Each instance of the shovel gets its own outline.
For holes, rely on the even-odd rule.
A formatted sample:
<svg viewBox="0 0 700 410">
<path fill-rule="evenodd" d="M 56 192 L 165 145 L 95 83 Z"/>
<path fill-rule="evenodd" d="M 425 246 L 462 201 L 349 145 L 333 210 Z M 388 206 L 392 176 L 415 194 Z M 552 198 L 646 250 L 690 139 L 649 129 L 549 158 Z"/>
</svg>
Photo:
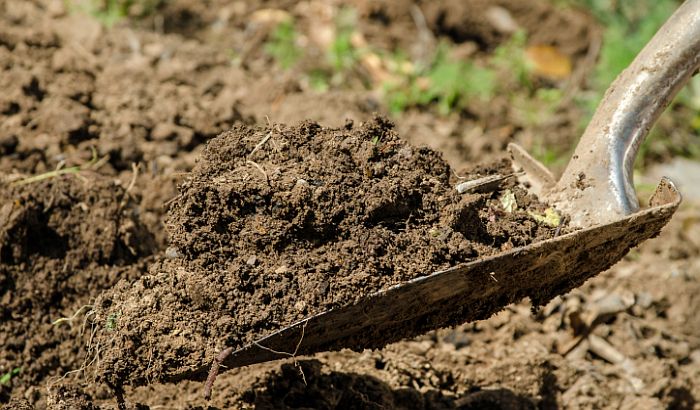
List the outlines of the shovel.
<svg viewBox="0 0 700 410">
<path fill-rule="evenodd" d="M 700 0 L 689 0 L 681 6 L 608 90 L 583 135 L 562 177 L 557 181 L 547 169 L 514 143 L 508 147 L 521 182 L 540 198 L 571 218 L 569 225 L 579 229 L 573 232 L 417 278 L 368 295 L 357 303 L 319 313 L 270 334 L 236 351 L 231 348 L 222 351 L 211 366 L 204 366 L 185 378 L 206 381 L 205 396 L 209 396 L 220 366 L 229 369 L 284 358 L 346 348 L 357 350 L 382 347 L 389 343 L 423 334 L 432 330 L 487 318 L 510 304 L 529 296 L 534 306 L 541 306 L 554 297 L 581 285 L 588 279 L 616 263 L 633 247 L 658 234 L 679 206 L 681 196 L 671 181 L 662 178 L 646 209 L 640 210 L 632 178 L 633 165 L 639 146 L 658 117 L 700 66 Z"/>
</svg>

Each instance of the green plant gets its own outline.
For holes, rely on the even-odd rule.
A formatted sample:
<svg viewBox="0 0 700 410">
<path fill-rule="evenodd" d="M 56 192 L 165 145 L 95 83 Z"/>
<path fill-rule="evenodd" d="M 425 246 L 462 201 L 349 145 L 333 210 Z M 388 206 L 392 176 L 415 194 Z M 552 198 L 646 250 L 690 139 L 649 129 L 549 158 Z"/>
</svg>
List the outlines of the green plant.
<svg viewBox="0 0 700 410">
<path fill-rule="evenodd" d="M 99 163 L 97 151 L 94 147 L 91 147 L 92 157 L 90 161 L 80 165 L 66 168 L 58 167 L 55 170 L 29 177 L 13 182 L 12 185 L 19 186 L 33 183 L 67 174 L 78 174 L 82 171 L 94 168 Z"/>
<path fill-rule="evenodd" d="M 114 331 L 117 327 L 118 320 L 121 315 L 121 311 L 117 312 L 114 312 L 109 314 L 106 320 L 105 324 L 105 328 L 109 331 Z"/>
<path fill-rule="evenodd" d="M 69 8 L 87 13 L 93 16 L 105 26 L 110 27 L 122 20 L 130 16 L 139 17 L 145 17 L 154 13 L 164 0 L 65 0 Z"/>
<path fill-rule="evenodd" d="M 425 106 L 435 102 L 440 114 L 445 115 L 455 108 L 465 108 L 471 99 L 487 100 L 495 94 L 496 88 L 495 73 L 491 68 L 480 66 L 471 61 L 453 59 L 449 55 L 449 47 L 444 42 L 438 49 L 433 63 L 422 71 L 408 76 L 399 82 L 385 85 L 385 94 L 391 112 L 400 112 L 411 106 Z"/>
<path fill-rule="evenodd" d="M 0 385 L 4 385 L 9 384 L 10 381 L 21 373 L 21 369 L 20 367 L 16 367 L 11 370 L 0 376 Z"/>
<path fill-rule="evenodd" d="M 676 0 L 576 0 L 575 2 L 589 9 L 598 19 L 605 29 L 598 63 L 595 68 L 591 80 L 592 92 L 584 94 L 578 101 L 587 113 L 581 128 L 588 122 L 608 86 L 633 60 L 638 53 L 678 6 L 680 2 Z M 700 158 L 700 141 L 697 136 L 700 132 L 700 79 L 691 79 L 689 86 L 682 90 L 665 115 L 673 115 L 672 124 L 677 124 L 674 132 L 663 131 L 658 127 L 652 128 L 650 136 L 641 144 L 635 167 L 641 169 L 652 159 L 658 160 L 669 155 L 680 155 L 693 158 Z M 685 124 L 686 130 L 680 130 Z"/>
<path fill-rule="evenodd" d="M 283 68 L 288 69 L 292 67 L 302 56 L 302 50 L 296 45 L 297 34 L 293 20 L 289 19 L 278 24 L 271 34 L 269 39 L 264 46 L 265 52 L 277 61 Z"/>
<path fill-rule="evenodd" d="M 352 37 L 356 30 L 356 13 L 354 9 L 348 7 L 344 7 L 339 9 L 334 22 L 335 35 L 332 41 L 324 51 L 326 58 L 313 67 L 307 67 L 305 76 L 311 88 L 323 93 L 333 86 L 339 86 L 346 85 L 351 76 L 351 71 L 355 71 L 359 65 L 361 53 L 365 50 L 359 49 L 353 45 Z"/>
<path fill-rule="evenodd" d="M 533 90 L 533 83 L 531 79 L 531 68 L 525 57 L 525 50 L 527 39 L 526 33 L 522 30 L 518 30 L 506 41 L 495 49 L 491 58 L 490 64 L 497 70 L 515 79 L 520 87 L 529 90 Z"/>
<path fill-rule="evenodd" d="M 327 72 L 323 70 L 319 69 L 315 69 L 308 73 L 307 77 L 310 85 L 313 90 L 320 92 L 324 92 L 328 90 L 330 86 L 330 78 Z"/>
<path fill-rule="evenodd" d="M 591 84 L 594 92 L 586 95 L 583 100 L 584 106 L 591 116 L 602 97 L 604 92 L 616 77 L 627 67 L 660 27 L 677 7 L 677 2 L 670 0 L 578 0 L 579 4 L 589 9 L 605 28 L 598 62 L 594 70 Z"/>
<path fill-rule="evenodd" d="M 336 20 L 336 34 L 334 39 L 330 46 L 327 56 L 332 69 L 336 72 L 341 72 L 353 68 L 357 63 L 359 55 L 359 51 L 352 45 L 352 36 L 355 30 L 356 20 L 357 19 L 355 10 L 350 8 L 342 8 L 338 13 Z"/>
<path fill-rule="evenodd" d="M 92 305 L 82 305 L 71 317 L 62 317 L 52 322 L 52 325 L 55 326 L 65 323 L 71 326 L 73 325 L 73 321 L 81 314 L 86 311 L 88 316 L 95 312 L 92 311 L 93 307 Z"/>
<path fill-rule="evenodd" d="M 553 115 L 560 104 L 563 97 L 563 93 L 561 89 L 555 88 L 538 88 L 533 93 L 525 92 L 518 92 L 510 96 L 510 102 L 512 106 L 518 122 L 529 128 L 534 127 Z"/>
<path fill-rule="evenodd" d="M 551 169 L 565 165 L 569 156 L 562 154 L 556 150 L 546 145 L 542 139 L 536 139 L 532 147 L 532 156 L 544 165 Z"/>
</svg>

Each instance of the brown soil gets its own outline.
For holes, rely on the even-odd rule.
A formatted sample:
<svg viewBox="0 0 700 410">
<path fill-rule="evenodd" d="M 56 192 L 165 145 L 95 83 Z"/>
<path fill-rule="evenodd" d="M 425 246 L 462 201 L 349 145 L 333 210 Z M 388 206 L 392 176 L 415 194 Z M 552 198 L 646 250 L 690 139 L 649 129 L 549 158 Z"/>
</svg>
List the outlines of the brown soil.
<svg viewBox="0 0 700 410">
<path fill-rule="evenodd" d="M 96 336 L 105 348 L 99 371 L 112 384 L 176 381 L 213 360 L 211 347 L 236 349 L 283 327 L 322 311 L 354 303 L 372 292 L 480 257 L 554 236 L 556 229 L 535 222 L 527 210 L 541 213 L 544 207 L 523 189 L 509 182 L 520 206 L 514 213 L 505 212 L 499 201 L 500 192 L 459 195 L 453 187 L 457 179 L 439 154 L 429 149 L 413 147 L 400 140 L 387 119 L 377 118 L 358 126 L 330 129 L 308 122 L 292 128 L 280 126 L 264 129 L 239 127 L 210 141 L 190 177 L 183 183 L 168 215 L 171 243 L 169 259 L 151 267 L 150 275 L 132 284 L 123 283 L 97 301 L 96 321 L 118 316 L 114 328 Z M 511 172 L 509 160 L 488 168 L 480 167 L 466 177 Z M 151 358 L 147 363 L 138 359 L 146 354 Z"/>
<path fill-rule="evenodd" d="M 0 286 L 3 290 L 1 311 L 0 341 L 4 347 L 2 356 L 3 366 L 13 363 L 22 363 L 21 368 L 28 386 L 38 384 L 46 377 L 82 367 L 86 350 L 83 345 L 87 340 L 76 343 L 70 331 L 85 326 L 82 316 L 60 324 L 51 323 L 60 317 L 71 318 L 79 310 L 86 313 L 81 307 L 93 303 L 95 296 L 120 280 L 134 280 L 145 272 L 147 258 L 155 249 L 153 237 L 138 219 L 134 203 L 125 188 L 108 178 L 84 172 L 79 175 L 67 175 L 25 185 L 16 185 L 6 182 L 0 189 L 3 200 L 0 212 Z M 6 398 L 7 390 L 3 389 L 2 393 Z"/>
<path fill-rule="evenodd" d="M 336 258 L 304 269 L 304 275 L 291 276 L 302 261 L 323 256 L 308 236 L 312 233 L 331 236 L 329 222 L 294 217 L 273 219 L 258 211 L 260 227 L 281 233 L 270 242 L 244 242 L 230 232 L 234 207 L 219 199 L 221 226 L 213 225 L 212 215 L 181 214 L 204 195 L 233 195 L 242 175 L 230 172 L 243 164 L 207 153 L 183 189 L 193 195 L 173 200 L 207 141 L 237 125 L 296 124 L 308 118 L 323 124 L 316 136 L 359 135 L 374 111 L 385 111 L 377 90 L 367 89 L 367 72 L 352 73 L 345 86 L 315 92 L 302 70 L 324 60 L 319 41 L 333 23 L 336 6 L 345 5 L 357 9 L 357 28 L 371 46 L 388 53 L 401 46 L 416 60 L 430 55 L 439 39 L 450 41 L 464 58 L 482 59 L 510 35 L 482 20 L 485 2 L 417 2 L 431 35 L 417 26 L 409 2 L 169 0 L 152 16 L 106 28 L 93 18 L 69 9 L 62 0 L 0 0 L 0 295 L 0 401 L 2 408 L 115 409 L 115 393 L 96 380 L 109 361 L 120 363 L 108 349 L 135 335 L 124 324 L 149 328 L 151 347 L 135 339 L 130 351 L 136 384 L 163 378 L 151 366 L 172 369 L 208 361 L 225 346 L 245 342 L 233 328 L 240 318 L 222 310 L 240 307 L 222 284 L 242 272 L 283 266 L 274 287 L 314 285 L 297 281 L 338 266 Z M 700 306 L 700 246 L 697 205 L 689 204 L 662 235 L 581 288 L 550 303 L 533 316 L 527 303 L 513 305 L 489 320 L 438 331 L 377 350 L 330 352 L 232 370 L 219 375 L 211 403 L 202 400 L 203 383 L 188 381 L 125 388 L 126 408 L 339 408 L 694 408 L 700 393 L 700 325 L 695 314 Z M 456 170 L 499 157 L 508 142 L 517 141 L 530 150 L 540 142 L 561 152 L 572 147 L 582 115 L 570 97 L 584 85 L 594 59 L 599 27 L 583 13 L 541 1 L 501 0 L 492 3 L 505 8 L 528 35 L 529 44 L 551 44 L 573 59 L 574 74 L 568 83 L 547 85 L 565 90 L 565 101 L 545 123 L 533 123 L 504 95 L 441 118 L 430 108 L 414 108 L 394 117 L 397 133 L 414 145 L 430 145 Z M 419 236 L 437 224 L 456 239 L 466 231 L 449 226 L 451 208 L 402 221 L 405 209 L 383 210 L 374 222 L 357 209 L 346 217 L 370 222 L 364 228 L 379 241 L 361 248 L 360 256 L 407 233 L 401 227 L 415 232 L 402 255 L 408 260 L 409 248 L 427 254 L 421 240 L 438 253 L 436 262 L 415 257 L 414 269 L 391 273 L 408 276 L 515 245 L 480 216 L 487 230 L 471 236 L 463 249 L 441 236 Z M 255 165 L 244 165 L 248 186 L 270 201 L 299 199 L 294 188 L 276 168 L 284 163 L 316 190 L 300 161 L 283 162 L 283 141 L 304 141 L 298 128 L 273 128 L 272 137 L 253 157 L 274 185 L 268 185 Z M 283 9 L 294 17 L 308 56 L 291 70 L 282 70 L 263 49 L 274 25 L 260 19 L 262 9 Z M 191 320 L 181 333 L 152 338 L 179 323 L 151 306 L 139 324 L 133 311 L 98 318 L 92 309 L 112 296 L 116 307 L 136 295 L 154 295 L 173 306 L 188 305 L 178 320 Z M 244 324 L 251 330 L 267 316 L 278 318 L 261 333 L 350 295 L 329 288 L 322 298 L 314 287 L 293 310 L 255 303 L 257 322 Z M 212 143 L 241 150 L 235 159 L 252 149 L 271 129 L 239 127 Z M 387 260 L 387 253 L 364 258 L 339 253 L 367 266 L 367 286 L 385 286 L 399 277 L 370 274 L 407 263 Z M 439 183 L 420 187 L 427 205 L 437 207 L 438 191 L 451 192 L 452 180 L 435 169 L 427 170 Z M 183 217 L 201 228 L 194 238 L 178 233 L 176 223 L 166 230 L 166 209 L 173 204 L 173 223 Z M 60 168 L 83 166 L 81 170 L 25 185 L 10 183 Z M 627 308 L 597 318 L 602 301 L 619 297 Z M 688 140 L 677 117 L 666 117 L 664 128 L 681 141 Z M 381 180 L 394 181 L 395 194 L 410 186 L 385 167 Z M 306 236 L 293 253 L 275 249 L 289 239 Z M 434 153 L 412 149 L 438 168 L 448 169 Z M 330 218 L 334 210 L 312 202 L 305 209 Z M 367 183 L 378 169 L 367 167 L 357 174 Z M 227 259 L 218 249 L 235 250 L 235 257 Z M 485 198 L 482 209 L 494 208 L 493 198 Z M 269 252 L 287 258 L 274 265 Z M 168 251 L 170 231 L 178 252 Z M 162 285 L 181 277 L 171 290 Z M 344 130 L 347 118 L 359 125 Z M 254 295 L 265 293 L 251 281 Z M 206 237 L 222 244 L 191 240 Z M 205 180 L 215 174 L 229 179 Z M 146 298 L 131 307 L 148 305 Z"/>
</svg>

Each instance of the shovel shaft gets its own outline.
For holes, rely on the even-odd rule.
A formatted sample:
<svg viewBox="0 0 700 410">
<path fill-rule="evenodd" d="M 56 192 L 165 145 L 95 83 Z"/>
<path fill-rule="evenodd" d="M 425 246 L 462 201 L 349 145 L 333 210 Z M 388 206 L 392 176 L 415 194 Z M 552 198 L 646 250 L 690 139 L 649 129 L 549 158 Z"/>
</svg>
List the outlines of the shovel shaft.
<svg viewBox="0 0 700 410">
<path fill-rule="evenodd" d="M 639 206 L 633 183 L 633 166 L 639 147 L 662 112 L 697 70 L 700 63 L 700 0 L 687 0 L 672 16 L 638 55 L 633 62 L 610 86 L 583 135 L 564 173 L 550 196 L 561 210 L 570 215 L 574 225 L 589 226 L 613 221 L 637 211 Z"/>
</svg>

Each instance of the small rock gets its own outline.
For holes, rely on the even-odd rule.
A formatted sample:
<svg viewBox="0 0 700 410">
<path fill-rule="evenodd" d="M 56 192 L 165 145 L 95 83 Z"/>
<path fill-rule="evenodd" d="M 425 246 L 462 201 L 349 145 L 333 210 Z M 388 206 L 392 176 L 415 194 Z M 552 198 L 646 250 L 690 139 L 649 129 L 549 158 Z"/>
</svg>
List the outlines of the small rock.
<svg viewBox="0 0 700 410">
<path fill-rule="evenodd" d="M 385 171 L 384 163 L 383 165 L 380 161 L 379 163 L 375 164 L 373 168 L 373 176 L 376 177 L 380 177 L 384 175 Z"/>
<path fill-rule="evenodd" d="M 175 247 L 171 246 L 166 249 L 165 254 L 166 258 L 171 259 L 175 259 L 180 257 L 179 251 L 177 247 Z"/>
<path fill-rule="evenodd" d="M 398 153 L 399 156 L 405 159 L 409 159 L 412 157 L 413 153 L 411 148 L 409 147 L 404 147 L 399 150 Z"/>
<path fill-rule="evenodd" d="M 640 293 L 636 295 L 636 304 L 642 308 L 647 309 L 651 306 L 653 302 L 653 298 L 651 294 L 647 292 L 640 292 Z"/>
<path fill-rule="evenodd" d="M 250 266 L 254 266 L 256 264 L 257 260 L 256 256 L 253 255 L 246 260 L 246 264 Z"/>
<path fill-rule="evenodd" d="M 700 349 L 695 349 L 697 350 L 693 350 L 690 354 L 689 357 L 692 362 L 696 364 L 700 364 Z"/>
<path fill-rule="evenodd" d="M 489 23 L 498 31 L 505 34 L 511 34 L 517 31 L 520 27 L 507 9 L 497 6 L 493 6 L 486 10 L 485 16 Z"/>
<path fill-rule="evenodd" d="M 650 168 L 643 179 L 644 182 L 655 185 L 664 176 L 670 178 L 675 184 L 679 190 L 683 193 L 684 201 L 689 202 L 696 201 L 700 201 L 700 161 L 681 158 L 676 158 L 669 162 L 662 164 L 658 164 Z"/>
<path fill-rule="evenodd" d="M 52 0 L 48 2 L 46 10 L 51 17 L 60 17 L 65 15 L 67 10 L 66 9 L 66 2 L 61 0 Z"/>
</svg>

